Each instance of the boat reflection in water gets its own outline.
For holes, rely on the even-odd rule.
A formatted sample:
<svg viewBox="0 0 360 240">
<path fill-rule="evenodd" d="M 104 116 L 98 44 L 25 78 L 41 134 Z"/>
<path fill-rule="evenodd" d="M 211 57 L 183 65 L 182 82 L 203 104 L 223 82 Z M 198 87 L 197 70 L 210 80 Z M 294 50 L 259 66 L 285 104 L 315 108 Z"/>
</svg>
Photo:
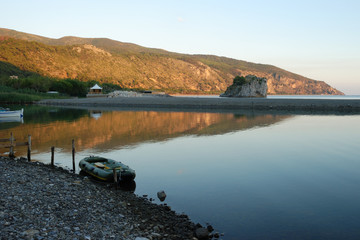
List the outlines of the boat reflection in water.
<svg viewBox="0 0 360 240">
<path fill-rule="evenodd" d="M 24 123 L 23 117 L 15 116 L 11 116 L 13 117 L 0 117 L 0 123 L 15 122 Z"/>
<path fill-rule="evenodd" d="M 102 111 L 90 110 L 89 112 L 91 117 L 97 120 L 102 116 Z"/>
<path fill-rule="evenodd" d="M 120 181 L 118 184 L 119 189 L 123 191 L 134 192 L 135 192 L 136 186 L 136 182 L 133 180 L 129 181 Z"/>
<path fill-rule="evenodd" d="M 134 193 L 136 189 L 136 182 L 133 180 L 129 180 L 131 181 L 119 181 L 118 184 L 117 188 L 120 190 Z M 111 187 L 111 183 L 104 181 L 102 181 L 94 177 L 82 170 L 79 173 L 79 175 L 88 177 L 90 180 L 96 184 L 101 185 L 105 187 L 110 185 Z"/>
</svg>

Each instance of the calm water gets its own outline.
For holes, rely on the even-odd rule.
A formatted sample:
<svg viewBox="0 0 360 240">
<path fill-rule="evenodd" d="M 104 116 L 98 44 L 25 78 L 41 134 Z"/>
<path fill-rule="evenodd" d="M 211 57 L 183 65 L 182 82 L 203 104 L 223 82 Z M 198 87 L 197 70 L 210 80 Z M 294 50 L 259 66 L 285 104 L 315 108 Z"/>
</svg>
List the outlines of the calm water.
<svg viewBox="0 0 360 240">
<path fill-rule="evenodd" d="M 99 112 L 79 110 L 31 106 L 25 108 L 24 123 L 0 123 L 0 138 L 7 137 L 12 131 L 17 139 L 26 139 L 27 134 L 31 134 L 33 143 L 33 158 L 45 162 L 50 162 L 50 146 L 56 146 L 55 161 L 64 166 L 71 167 L 71 139 L 75 139 L 77 151 L 77 161 L 88 155 L 100 155 L 122 161 L 135 169 L 137 173 L 135 194 L 140 195 L 146 194 L 155 199 L 158 190 L 165 190 L 168 196 L 165 202 L 178 212 L 184 212 L 190 216 L 193 221 L 203 223 L 210 222 L 216 230 L 225 233 L 224 239 L 360 239 L 360 123 L 360 115 L 328 115 L 324 116 L 310 115 L 258 115 L 254 112 L 226 113 L 168 112 L 125 111 Z M 26 155 L 24 148 L 16 148 L 18 155 Z"/>
</svg>

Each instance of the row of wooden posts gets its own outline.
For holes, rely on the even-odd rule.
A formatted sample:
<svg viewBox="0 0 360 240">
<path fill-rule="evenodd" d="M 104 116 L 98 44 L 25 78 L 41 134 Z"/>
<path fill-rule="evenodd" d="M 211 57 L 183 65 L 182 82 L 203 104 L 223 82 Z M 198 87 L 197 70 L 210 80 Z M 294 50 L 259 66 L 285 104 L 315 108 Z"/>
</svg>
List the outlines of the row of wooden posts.
<svg viewBox="0 0 360 240">
<path fill-rule="evenodd" d="M 15 158 L 14 149 L 16 146 L 28 146 L 27 155 L 28 161 L 31 161 L 31 135 L 28 135 L 28 141 L 26 142 L 17 142 L 13 135 L 13 134 L 11 131 L 10 138 L 4 138 L 0 139 L 0 142 L 5 142 L 5 144 L 0 144 L 0 148 L 9 148 L 9 157 L 11 158 Z M 7 143 L 8 142 L 10 143 Z"/>
<path fill-rule="evenodd" d="M 16 140 L 14 137 L 12 132 L 11 131 L 10 138 L 6 138 L 0 139 L 0 142 L 10 142 L 7 144 L 0 144 L 0 148 L 10 148 L 9 155 L 10 158 L 15 158 L 14 149 L 17 146 L 28 146 L 27 155 L 28 162 L 29 161 L 31 161 L 31 135 L 28 135 L 28 141 L 26 142 L 16 142 Z M 76 168 L 75 167 L 75 142 L 73 138 L 72 141 L 72 167 L 73 167 L 72 171 L 75 173 Z M 120 176 L 117 175 L 117 172 L 115 168 L 113 170 L 114 182 L 116 187 L 118 187 L 118 181 Z M 51 148 L 51 166 L 54 167 L 54 156 L 55 148 L 53 145 Z"/>
<path fill-rule="evenodd" d="M 9 156 L 10 158 L 14 158 L 15 156 L 14 152 L 14 148 L 18 146 L 28 146 L 27 155 L 28 162 L 29 161 L 31 161 L 31 135 L 28 135 L 28 141 L 26 142 L 17 142 L 13 135 L 13 134 L 11 131 L 10 138 L 4 138 L 0 139 L 0 142 L 5 142 L 4 144 L 0 144 L 0 148 L 9 148 Z M 74 173 L 76 169 L 75 166 L 75 143 L 73 138 L 72 140 L 72 163 L 73 171 Z M 53 145 L 51 148 L 51 166 L 54 167 L 54 154 L 55 148 Z M 6 142 L 10 142 L 8 143 L 7 144 Z"/>
<path fill-rule="evenodd" d="M 75 143 L 73 138 L 72 140 L 72 163 L 73 171 L 74 173 L 76 169 L 75 164 Z M 55 148 L 53 145 L 51 148 L 51 166 L 54 167 L 54 154 Z"/>
</svg>

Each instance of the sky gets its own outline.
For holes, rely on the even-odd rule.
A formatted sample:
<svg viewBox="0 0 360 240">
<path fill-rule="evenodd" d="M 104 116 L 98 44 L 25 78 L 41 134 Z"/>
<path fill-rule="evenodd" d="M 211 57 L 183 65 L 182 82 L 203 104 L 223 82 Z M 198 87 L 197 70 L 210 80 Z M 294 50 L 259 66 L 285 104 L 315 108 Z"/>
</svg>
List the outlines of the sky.
<svg viewBox="0 0 360 240">
<path fill-rule="evenodd" d="M 92 37 L 105 37 L 120 41 L 133 43 L 146 47 L 159 48 L 174 52 L 190 54 L 210 54 L 258 63 L 273 65 L 309 78 L 324 81 L 348 95 L 360 95 L 360 0 L 354 0 L 250 0 L 101 0 L 0 0 L 0 27 L 52 38 L 59 38 L 65 36 Z"/>
</svg>

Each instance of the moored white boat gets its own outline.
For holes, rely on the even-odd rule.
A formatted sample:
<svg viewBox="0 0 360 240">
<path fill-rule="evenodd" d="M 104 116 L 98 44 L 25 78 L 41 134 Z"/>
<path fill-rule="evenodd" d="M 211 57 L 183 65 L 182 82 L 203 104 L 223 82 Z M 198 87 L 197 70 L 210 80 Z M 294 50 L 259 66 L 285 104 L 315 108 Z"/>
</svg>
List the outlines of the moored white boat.
<svg viewBox="0 0 360 240">
<path fill-rule="evenodd" d="M 13 111 L 5 109 L 0 109 L 0 118 L 22 118 L 23 116 L 23 109 L 19 110 L 15 110 Z"/>
</svg>

